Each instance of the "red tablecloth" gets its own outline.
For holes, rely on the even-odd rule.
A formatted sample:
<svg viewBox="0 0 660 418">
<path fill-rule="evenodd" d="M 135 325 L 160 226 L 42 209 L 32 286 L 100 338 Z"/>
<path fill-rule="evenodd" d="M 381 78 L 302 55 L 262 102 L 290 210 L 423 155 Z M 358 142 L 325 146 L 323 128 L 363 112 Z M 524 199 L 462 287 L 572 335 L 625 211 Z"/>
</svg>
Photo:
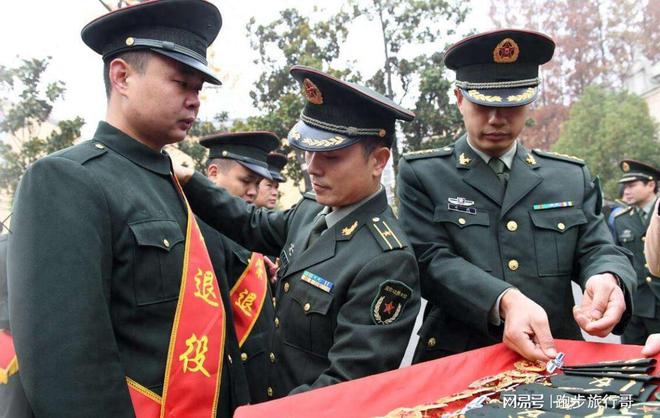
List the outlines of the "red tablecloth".
<svg viewBox="0 0 660 418">
<path fill-rule="evenodd" d="M 513 363 L 522 358 L 501 344 L 496 345 L 404 368 L 343 383 L 256 405 L 241 407 L 235 412 L 235 418 L 306 418 L 315 417 L 340 418 L 349 417 L 353 418 L 382 416 L 399 407 L 411 407 L 425 403 L 430 403 L 442 397 L 466 389 L 469 384 L 478 378 L 491 375 L 514 368 Z M 641 346 L 560 340 L 555 340 L 557 349 L 566 354 L 565 365 L 620 359 L 640 358 Z"/>
</svg>

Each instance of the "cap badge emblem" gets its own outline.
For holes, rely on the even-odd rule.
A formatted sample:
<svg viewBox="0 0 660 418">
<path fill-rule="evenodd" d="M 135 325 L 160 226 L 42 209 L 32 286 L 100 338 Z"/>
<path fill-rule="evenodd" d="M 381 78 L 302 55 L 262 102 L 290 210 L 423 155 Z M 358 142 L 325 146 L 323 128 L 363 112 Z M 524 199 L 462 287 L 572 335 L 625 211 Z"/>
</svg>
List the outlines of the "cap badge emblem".
<svg viewBox="0 0 660 418">
<path fill-rule="evenodd" d="M 630 167 L 628 163 L 627 162 L 623 162 L 621 165 L 621 167 L 624 172 L 628 172 L 630 171 Z"/>
<path fill-rule="evenodd" d="M 303 95 L 310 103 L 314 104 L 319 105 L 323 104 L 323 97 L 321 92 L 317 86 L 313 82 L 306 77 L 303 81 Z"/>
<path fill-rule="evenodd" d="M 516 62 L 520 51 L 518 45 L 512 38 L 506 38 L 497 45 L 493 51 L 493 60 L 497 63 L 511 63 Z"/>
</svg>

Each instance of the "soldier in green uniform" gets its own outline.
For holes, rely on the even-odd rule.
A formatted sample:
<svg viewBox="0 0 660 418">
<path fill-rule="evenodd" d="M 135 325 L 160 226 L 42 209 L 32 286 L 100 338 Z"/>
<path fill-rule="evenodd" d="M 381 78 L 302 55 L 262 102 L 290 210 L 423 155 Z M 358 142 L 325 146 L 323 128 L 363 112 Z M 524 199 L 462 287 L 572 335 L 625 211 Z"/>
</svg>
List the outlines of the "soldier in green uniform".
<svg viewBox="0 0 660 418">
<path fill-rule="evenodd" d="M 247 203 L 254 203 L 261 180 L 271 180 L 271 173 L 267 161 L 270 152 L 278 147 L 280 141 L 275 134 L 268 132 L 236 132 L 210 135 L 200 140 L 200 144 L 209 149 L 209 155 L 207 163 L 207 177 L 218 186 L 223 188 L 233 195 L 241 198 Z M 266 297 L 259 310 L 259 316 L 245 341 L 241 346 L 241 360 L 244 364 L 250 390 L 251 404 L 267 400 L 267 380 L 263 377 L 265 361 L 266 340 L 268 331 L 272 326 L 274 318 L 274 310 L 270 286 L 266 286 Z M 252 252 L 223 236 L 225 247 L 230 249 L 232 256 L 227 261 L 229 287 L 233 288 L 238 280 L 243 276 L 248 265 Z"/>
<path fill-rule="evenodd" d="M 200 110 L 199 94 L 204 82 L 220 83 L 206 65 L 205 52 L 220 30 L 221 16 L 215 5 L 201 0 L 166 0 L 142 3 L 112 12 L 89 23 L 82 31 L 82 40 L 104 58 L 104 75 L 108 97 L 106 121 L 100 123 L 92 139 L 43 158 L 32 165 L 24 174 L 15 197 L 8 256 L 10 317 L 26 395 L 37 417 L 135 417 L 126 378 L 130 378 L 158 396 L 162 394 L 170 341 L 181 285 L 188 211 L 171 173 L 171 160 L 161 147 L 183 140 Z M 248 402 L 249 393 L 232 324 L 231 309 L 226 309 L 226 333 L 216 416 L 229 418 L 237 406 Z M 210 255 L 224 305 L 229 308 L 223 249 L 219 234 L 199 221 Z"/>
<path fill-rule="evenodd" d="M 185 183 L 184 190 L 196 212 L 210 224 L 248 248 L 268 254 L 280 253 L 280 263 L 275 299 L 275 317 L 269 340 L 268 365 L 263 375 L 268 382 L 267 396 L 277 398 L 397 368 L 401 362 L 419 307 L 418 271 L 412 250 L 389 206 L 380 179 L 390 154 L 396 119 L 410 120 L 415 116 L 381 95 L 308 67 L 294 66 L 290 73 L 301 83 L 306 103 L 299 122 L 291 130 L 287 138 L 291 145 L 304 151 L 315 194 L 306 194 L 296 206 L 286 211 L 273 211 L 248 205 L 212 184 L 203 176 L 188 169 L 179 169 L 177 176 Z"/>
<path fill-rule="evenodd" d="M 622 337 L 622 342 L 629 344 L 644 344 L 650 334 L 660 332 L 660 278 L 653 275 L 649 272 L 644 253 L 644 242 L 646 233 L 657 198 L 657 181 L 660 177 L 660 171 L 650 165 L 638 161 L 624 160 L 619 164 L 624 174 L 619 182 L 623 187 L 624 200 L 630 204 L 628 208 L 618 213 L 614 219 L 614 233 L 617 244 L 629 249 L 634 255 L 634 267 L 637 279 L 637 291 L 633 294 L 634 307 L 631 319 Z"/>
<path fill-rule="evenodd" d="M 276 208 L 279 196 L 279 184 L 286 181 L 282 174 L 282 171 L 287 163 L 287 156 L 278 152 L 271 152 L 268 156 L 267 161 L 272 179 L 264 178 L 259 185 L 257 197 L 254 204 L 259 207 L 266 207 L 269 209 L 274 209 Z"/>
<path fill-rule="evenodd" d="M 634 273 L 625 254 L 614 243 L 601 214 L 601 196 L 598 182 L 592 178 L 583 161 L 573 157 L 524 148 L 516 139 L 524 126 L 529 104 L 538 96 L 538 67 L 552 58 L 555 43 L 545 35 L 521 30 L 498 30 L 469 37 L 450 47 L 445 54 L 445 65 L 456 72 L 456 95 L 458 107 L 463 116 L 467 134 L 449 146 L 405 155 L 399 167 L 398 192 L 400 200 L 400 222 L 408 235 L 418 258 L 423 295 L 428 301 L 414 362 L 419 362 L 504 341 L 509 347 L 529 359 L 547 359 L 556 356 L 552 337 L 581 339 L 580 328 L 593 335 L 603 336 L 613 330 L 621 332 L 631 306 L 625 301 L 634 285 Z M 577 282 L 585 291 L 582 306 L 574 308 L 571 281 Z"/>
</svg>

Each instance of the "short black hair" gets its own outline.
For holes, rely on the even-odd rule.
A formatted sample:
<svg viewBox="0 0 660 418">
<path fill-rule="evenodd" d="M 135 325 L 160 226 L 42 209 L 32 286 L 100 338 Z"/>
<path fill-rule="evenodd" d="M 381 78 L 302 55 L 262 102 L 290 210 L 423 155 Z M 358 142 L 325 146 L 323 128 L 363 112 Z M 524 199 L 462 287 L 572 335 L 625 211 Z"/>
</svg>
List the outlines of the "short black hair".
<svg viewBox="0 0 660 418">
<path fill-rule="evenodd" d="M 214 159 L 209 159 L 206 164 L 206 166 L 207 170 L 210 166 L 210 165 L 214 164 L 224 173 L 228 172 L 235 164 L 239 164 L 234 160 L 233 159 L 221 158 L 212 158 Z"/>
<path fill-rule="evenodd" d="M 152 53 L 147 50 L 139 50 L 135 51 L 131 51 L 120 53 L 104 60 L 104 72 L 103 76 L 106 96 L 109 100 L 112 88 L 109 76 L 110 63 L 117 58 L 123 59 L 127 63 L 140 74 L 144 74 L 148 62 Z"/>
<path fill-rule="evenodd" d="M 641 179 L 639 180 L 642 181 L 644 185 L 646 185 L 651 181 L 655 182 L 654 183 L 654 193 L 656 193 L 657 195 L 658 189 L 658 181 L 654 179 L 655 180 Z"/>
<path fill-rule="evenodd" d="M 393 142 L 391 137 L 369 137 L 361 141 L 363 148 L 363 153 L 365 158 L 368 158 L 375 149 L 382 147 L 391 148 Z"/>
</svg>

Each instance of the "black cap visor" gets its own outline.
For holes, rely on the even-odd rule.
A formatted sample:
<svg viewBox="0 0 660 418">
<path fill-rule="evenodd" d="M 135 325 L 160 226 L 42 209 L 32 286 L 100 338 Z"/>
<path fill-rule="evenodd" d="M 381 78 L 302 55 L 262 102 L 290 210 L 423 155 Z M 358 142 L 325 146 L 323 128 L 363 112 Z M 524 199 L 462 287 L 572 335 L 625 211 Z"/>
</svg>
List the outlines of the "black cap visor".
<svg viewBox="0 0 660 418">
<path fill-rule="evenodd" d="M 233 160 L 240 164 L 246 168 L 259 175 L 270 180 L 272 180 L 272 176 L 268 168 L 260 165 L 239 160 Z"/>
<path fill-rule="evenodd" d="M 202 73 L 206 81 L 212 84 L 219 85 L 223 84 L 221 82 L 206 65 L 193 58 L 181 53 L 173 51 L 168 51 L 157 48 L 150 48 L 151 51 L 155 52 L 168 57 L 184 64 Z"/>
</svg>

